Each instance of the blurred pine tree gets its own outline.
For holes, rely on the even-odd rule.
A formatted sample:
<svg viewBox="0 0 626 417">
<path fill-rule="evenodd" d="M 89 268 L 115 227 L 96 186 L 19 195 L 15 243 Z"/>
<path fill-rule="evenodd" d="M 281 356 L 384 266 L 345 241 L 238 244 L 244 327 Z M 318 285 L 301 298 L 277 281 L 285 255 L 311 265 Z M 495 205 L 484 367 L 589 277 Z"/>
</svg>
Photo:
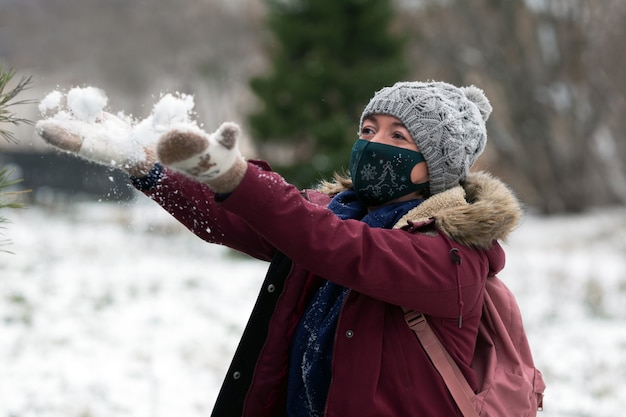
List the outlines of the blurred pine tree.
<svg viewBox="0 0 626 417">
<path fill-rule="evenodd" d="M 274 37 L 268 52 L 272 60 L 270 73 L 250 80 L 250 86 L 262 104 L 257 112 L 249 115 L 248 120 L 251 133 L 258 142 L 262 157 L 266 159 L 291 182 L 301 187 L 306 187 L 347 167 L 351 147 L 357 136 L 358 119 L 363 108 L 375 91 L 404 77 L 407 70 L 404 51 L 406 39 L 391 30 L 394 19 L 392 0 L 268 0 L 268 26 Z"/>
</svg>

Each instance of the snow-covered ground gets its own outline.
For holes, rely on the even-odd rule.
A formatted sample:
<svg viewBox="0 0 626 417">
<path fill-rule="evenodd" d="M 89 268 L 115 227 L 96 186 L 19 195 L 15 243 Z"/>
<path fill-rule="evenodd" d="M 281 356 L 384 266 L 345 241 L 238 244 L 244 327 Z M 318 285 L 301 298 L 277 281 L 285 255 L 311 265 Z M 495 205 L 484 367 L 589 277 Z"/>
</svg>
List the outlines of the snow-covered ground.
<svg viewBox="0 0 626 417">
<path fill-rule="evenodd" d="M 220 385 L 266 269 L 266 264 L 236 255 L 224 248 L 206 244 L 187 232 L 157 206 L 141 196 L 133 203 L 83 203 L 58 207 L 34 207 L 2 213 L 12 221 L 3 232 L 12 239 L 11 254 L 0 253 L 0 417 L 95 417 L 122 416 L 145 417 L 173 416 L 192 417 L 209 415 Z M 626 239 L 626 211 L 620 208 L 591 215 L 547 218 L 528 217 L 507 245 L 508 264 L 501 276 L 518 296 L 538 367 L 543 371 L 548 384 L 543 417 L 618 417 L 626 410 Z"/>
</svg>

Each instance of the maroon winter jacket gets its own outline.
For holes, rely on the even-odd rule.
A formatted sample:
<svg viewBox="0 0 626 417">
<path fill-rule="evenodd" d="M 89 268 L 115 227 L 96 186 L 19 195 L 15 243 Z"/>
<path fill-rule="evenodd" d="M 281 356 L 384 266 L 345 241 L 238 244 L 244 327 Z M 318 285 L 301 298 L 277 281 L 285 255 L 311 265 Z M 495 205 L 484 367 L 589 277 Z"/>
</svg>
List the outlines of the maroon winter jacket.
<svg viewBox="0 0 626 417">
<path fill-rule="evenodd" d="M 329 417 L 409 416 L 436 417 L 461 415 L 442 380 L 404 319 L 402 307 L 423 312 L 441 341 L 474 387 L 478 383 L 469 365 L 473 355 L 486 278 L 503 269 L 505 256 L 497 240 L 506 237 L 519 220 L 520 206 L 506 186 L 487 174 L 471 174 L 465 184 L 431 197 L 407 214 L 394 229 L 372 228 L 357 220 L 341 220 L 325 207 L 330 197 L 316 192 L 302 193 L 262 163 L 250 163 L 241 185 L 225 199 L 221 199 L 205 186 L 167 168 L 155 187 L 143 191 L 198 236 L 206 241 L 225 245 L 271 263 L 257 302 L 213 411 L 213 416 L 285 417 L 290 340 L 310 297 L 326 279 L 350 289 L 338 321 L 333 356 L 332 375 L 325 415 Z M 451 255 L 451 249 L 460 256 L 460 264 Z"/>
</svg>

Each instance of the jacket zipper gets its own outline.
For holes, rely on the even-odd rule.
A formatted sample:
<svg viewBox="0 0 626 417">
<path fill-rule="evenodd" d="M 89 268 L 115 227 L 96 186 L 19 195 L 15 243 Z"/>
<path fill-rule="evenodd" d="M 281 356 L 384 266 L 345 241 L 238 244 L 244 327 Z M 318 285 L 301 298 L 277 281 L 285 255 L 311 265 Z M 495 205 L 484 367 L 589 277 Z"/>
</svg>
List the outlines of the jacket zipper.
<svg viewBox="0 0 626 417">
<path fill-rule="evenodd" d="M 269 336 L 269 326 L 268 328 L 268 336 L 265 341 L 262 347 L 254 367 L 250 384 L 243 400 L 242 416 L 247 415 L 248 401 L 248 397 L 250 393 L 252 386 L 255 382 L 256 378 L 258 361 L 261 355 L 265 350 Z M 285 293 L 287 288 L 290 283 L 289 279 L 293 273 L 294 267 L 294 263 L 292 259 L 289 271 L 285 278 L 284 282 L 285 282 L 283 289 L 276 302 L 274 311 L 275 313 L 277 307 Z M 272 322 L 272 318 L 270 318 L 270 323 Z"/>
</svg>

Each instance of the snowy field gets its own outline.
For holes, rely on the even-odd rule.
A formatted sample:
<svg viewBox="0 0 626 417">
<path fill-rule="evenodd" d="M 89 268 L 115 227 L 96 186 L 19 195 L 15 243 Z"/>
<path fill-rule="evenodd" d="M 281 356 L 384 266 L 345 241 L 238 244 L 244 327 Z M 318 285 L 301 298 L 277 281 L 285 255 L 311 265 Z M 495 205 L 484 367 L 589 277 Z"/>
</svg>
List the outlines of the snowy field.
<svg viewBox="0 0 626 417">
<path fill-rule="evenodd" d="M 141 196 L 133 203 L 89 203 L 8 211 L 3 215 L 12 221 L 3 232 L 14 241 L 9 248 L 14 254 L 0 253 L 0 417 L 100 417 L 119 416 L 150 417 L 170 416 L 193 417 L 208 416 L 267 265 L 238 256 L 224 248 L 206 244 L 187 232 L 157 206 Z M 518 296 L 538 367 L 542 370 L 548 384 L 543 417 L 620 417 L 626 410 L 626 237 L 626 211 L 620 208 L 591 215 L 549 218 L 528 217 L 506 247 L 509 261 L 501 276 Z"/>
</svg>

